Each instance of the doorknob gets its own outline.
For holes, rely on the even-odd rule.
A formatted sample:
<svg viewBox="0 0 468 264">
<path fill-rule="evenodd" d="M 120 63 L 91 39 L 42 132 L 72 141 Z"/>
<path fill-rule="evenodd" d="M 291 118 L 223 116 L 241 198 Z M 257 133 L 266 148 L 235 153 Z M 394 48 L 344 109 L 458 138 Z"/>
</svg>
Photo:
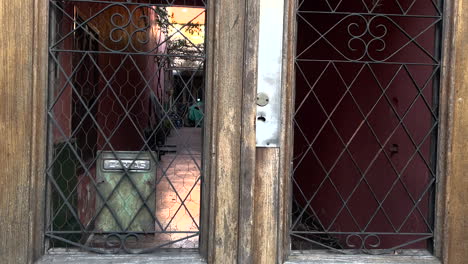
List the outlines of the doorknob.
<svg viewBox="0 0 468 264">
<path fill-rule="evenodd" d="M 265 106 L 269 103 L 269 98 L 267 94 L 262 92 L 257 94 L 257 105 L 262 107 Z"/>
</svg>

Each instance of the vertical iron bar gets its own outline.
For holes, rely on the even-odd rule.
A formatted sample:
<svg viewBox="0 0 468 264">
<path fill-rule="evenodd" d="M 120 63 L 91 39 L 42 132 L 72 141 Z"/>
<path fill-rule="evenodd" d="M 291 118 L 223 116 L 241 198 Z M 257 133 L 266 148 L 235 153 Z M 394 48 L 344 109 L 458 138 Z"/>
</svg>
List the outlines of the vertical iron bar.
<svg viewBox="0 0 468 264">
<path fill-rule="evenodd" d="M 440 67 L 439 67 L 438 74 L 434 75 L 432 86 L 432 110 L 436 115 L 435 119 L 431 114 L 431 120 L 437 123 L 437 129 L 434 129 L 431 137 L 430 150 L 430 162 L 432 169 L 432 171 L 436 173 L 435 175 L 436 179 L 431 191 L 429 191 L 429 214 L 428 220 L 433 229 L 435 225 L 436 199 L 436 195 L 437 187 L 439 183 L 437 171 L 437 163 L 438 141 L 438 134 L 440 126 L 439 121 L 439 116 L 440 107 L 439 109 L 440 95 L 440 79 L 441 71 Z M 435 57 L 438 61 L 439 66 L 440 66 L 442 60 L 442 40 L 443 28 L 444 20 L 440 23 L 435 27 Z M 434 252 L 435 246 L 434 244 L 435 240 L 433 237 L 432 239 L 428 240 L 428 249 L 430 252 Z M 444 0 L 436 0 L 440 10 L 444 10 L 443 9 Z M 424 97 L 424 94 L 420 95 Z"/>
<path fill-rule="evenodd" d="M 53 59 L 50 58 L 50 46 L 52 46 L 55 41 L 57 34 L 57 11 L 54 6 L 49 4 L 49 33 L 48 38 L 49 46 L 47 50 L 48 54 L 48 80 L 47 103 L 46 111 L 49 112 L 49 106 L 54 99 L 54 90 L 55 80 L 57 76 L 58 71 Z M 45 224 L 44 228 L 50 227 L 53 231 L 53 225 L 51 217 L 53 215 L 52 194 L 51 186 L 50 181 L 46 178 L 46 184 L 45 205 L 46 209 L 45 214 Z M 47 168 L 52 167 L 53 156 L 54 152 L 53 125 L 49 120 L 48 114 L 46 114 L 47 118 L 47 131 L 46 154 L 46 160 Z M 51 240 L 46 235 L 45 240 L 45 248 L 46 252 L 51 246 Z"/>
</svg>

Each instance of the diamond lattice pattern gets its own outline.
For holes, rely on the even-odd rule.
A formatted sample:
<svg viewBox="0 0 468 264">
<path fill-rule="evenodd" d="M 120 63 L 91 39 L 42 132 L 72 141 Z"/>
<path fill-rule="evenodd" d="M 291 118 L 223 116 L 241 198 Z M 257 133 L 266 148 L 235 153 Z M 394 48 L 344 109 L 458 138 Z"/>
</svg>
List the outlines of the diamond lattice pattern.
<svg viewBox="0 0 468 264">
<path fill-rule="evenodd" d="M 371 253 L 377 251 L 389 252 L 409 248 L 429 248 L 433 233 L 433 206 L 436 176 L 435 171 L 435 158 L 438 123 L 438 105 L 437 99 L 440 70 L 439 37 L 441 22 L 440 4 L 429 0 L 400 1 L 396 0 L 368 1 L 325 1 L 299 1 L 297 14 L 298 28 L 296 67 L 296 109 L 294 117 L 294 152 L 292 178 L 294 195 L 291 229 L 292 246 L 296 249 L 312 249 L 325 248 L 342 252 L 346 249 L 353 249 L 363 253 Z"/>
<path fill-rule="evenodd" d="M 51 247 L 78 247 L 84 250 L 105 253 L 147 253 L 159 248 L 169 247 L 198 248 L 202 143 L 204 111 L 204 39 L 205 1 L 162 1 L 158 4 L 146 1 L 54 1 L 50 2 L 51 29 L 50 60 L 50 90 L 48 114 L 49 124 L 49 162 L 46 172 L 50 193 L 50 219 L 45 233 Z M 117 161 L 115 168 L 105 167 L 105 160 Z M 149 162 L 148 167 L 138 167 L 139 162 Z"/>
</svg>

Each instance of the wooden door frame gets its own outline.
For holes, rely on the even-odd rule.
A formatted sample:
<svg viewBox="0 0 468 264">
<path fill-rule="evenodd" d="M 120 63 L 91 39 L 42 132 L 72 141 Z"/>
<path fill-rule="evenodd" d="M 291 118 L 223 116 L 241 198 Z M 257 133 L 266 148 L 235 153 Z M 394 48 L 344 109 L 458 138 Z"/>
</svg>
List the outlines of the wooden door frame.
<svg viewBox="0 0 468 264">
<path fill-rule="evenodd" d="M 209 208 L 203 212 L 205 225 L 210 225 L 209 232 L 202 233 L 211 241 L 202 247 L 210 263 L 250 263 L 259 261 L 274 254 L 275 263 L 283 263 L 289 254 L 287 240 L 288 206 L 290 190 L 288 186 L 290 152 L 287 147 L 291 138 L 292 125 L 286 121 L 280 149 L 268 150 L 256 150 L 253 146 L 255 124 L 254 119 L 255 86 L 256 54 L 256 22 L 258 18 L 258 0 L 212 0 L 210 20 L 213 41 L 207 48 L 211 55 L 206 68 L 213 74 L 207 79 L 213 98 L 223 98 L 212 101 L 212 116 L 206 118 L 215 129 L 204 146 L 211 150 L 206 168 L 214 176 L 204 183 L 213 192 L 203 193 L 203 197 L 209 200 Z M 0 134 L 5 137 L 0 143 L 2 165 L 2 173 L 0 177 L 0 255 L 5 263 L 31 263 L 43 256 L 44 185 L 44 167 L 45 163 L 47 64 L 48 0 L 8 1 L 4 0 L 0 6 L 0 24 L 4 29 L 0 57 L 3 61 L 0 73 Z M 439 152 L 439 175 L 445 175 L 441 184 L 438 214 L 441 218 L 437 235 L 442 246 L 436 254 L 443 263 L 452 264 L 463 263 L 468 257 L 466 246 L 468 242 L 467 222 L 468 182 L 466 175 L 468 168 L 468 57 L 465 52 L 468 48 L 468 11 L 463 0 L 447 1 L 446 12 L 445 50 L 443 65 L 440 144 L 445 150 Z M 286 0 L 287 4 L 285 20 L 287 27 L 285 40 L 284 71 L 284 94 L 293 94 L 294 74 L 293 60 L 294 47 L 288 40 L 294 33 L 294 0 Z M 292 95 L 283 99 L 283 120 L 291 120 L 293 103 Z M 267 236 L 259 237 L 269 225 L 277 226 L 277 232 L 268 232 Z M 278 182 L 273 189 L 265 189 L 266 181 Z M 277 216 L 271 219 L 261 218 L 262 212 Z M 136 260 L 143 260 L 144 256 L 132 256 Z M 281 201 L 276 208 L 272 201 Z M 242 129 L 237 126 L 237 122 L 243 122 Z M 264 246 L 266 241 L 274 246 Z"/>
</svg>

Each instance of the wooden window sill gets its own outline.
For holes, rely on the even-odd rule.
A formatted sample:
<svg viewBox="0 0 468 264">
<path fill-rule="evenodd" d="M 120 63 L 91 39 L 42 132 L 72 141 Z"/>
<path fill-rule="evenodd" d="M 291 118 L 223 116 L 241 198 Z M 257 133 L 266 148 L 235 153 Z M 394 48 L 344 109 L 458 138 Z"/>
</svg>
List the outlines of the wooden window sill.
<svg viewBox="0 0 468 264">
<path fill-rule="evenodd" d="M 59 254 L 57 253 L 44 255 L 41 259 L 34 263 L 37 264 L 60 263 L 73 264 L 115 264 L 131 264 L 135 263 L 142 264 L 184 264 L 188 263 L 201 264 L 205 264 L 206 262 L 198 253 L 186 252 L 170 252 L 158 253 L 154 255 L 103 255 L 88 253 L 78 253 L 63 253 Z"/>
<path fill-rule="evenodd" d="M 324 264 L 441 264 L 442 262 L 436 257 L 427 254 L 405 255 L 365 255 L 361 254 L 357 255 L 345 255 L 325 253 L 321 251 L 313 252 L 307 252 L 293 251 L 285 264 L 305 263 Z"/>
</svg>

